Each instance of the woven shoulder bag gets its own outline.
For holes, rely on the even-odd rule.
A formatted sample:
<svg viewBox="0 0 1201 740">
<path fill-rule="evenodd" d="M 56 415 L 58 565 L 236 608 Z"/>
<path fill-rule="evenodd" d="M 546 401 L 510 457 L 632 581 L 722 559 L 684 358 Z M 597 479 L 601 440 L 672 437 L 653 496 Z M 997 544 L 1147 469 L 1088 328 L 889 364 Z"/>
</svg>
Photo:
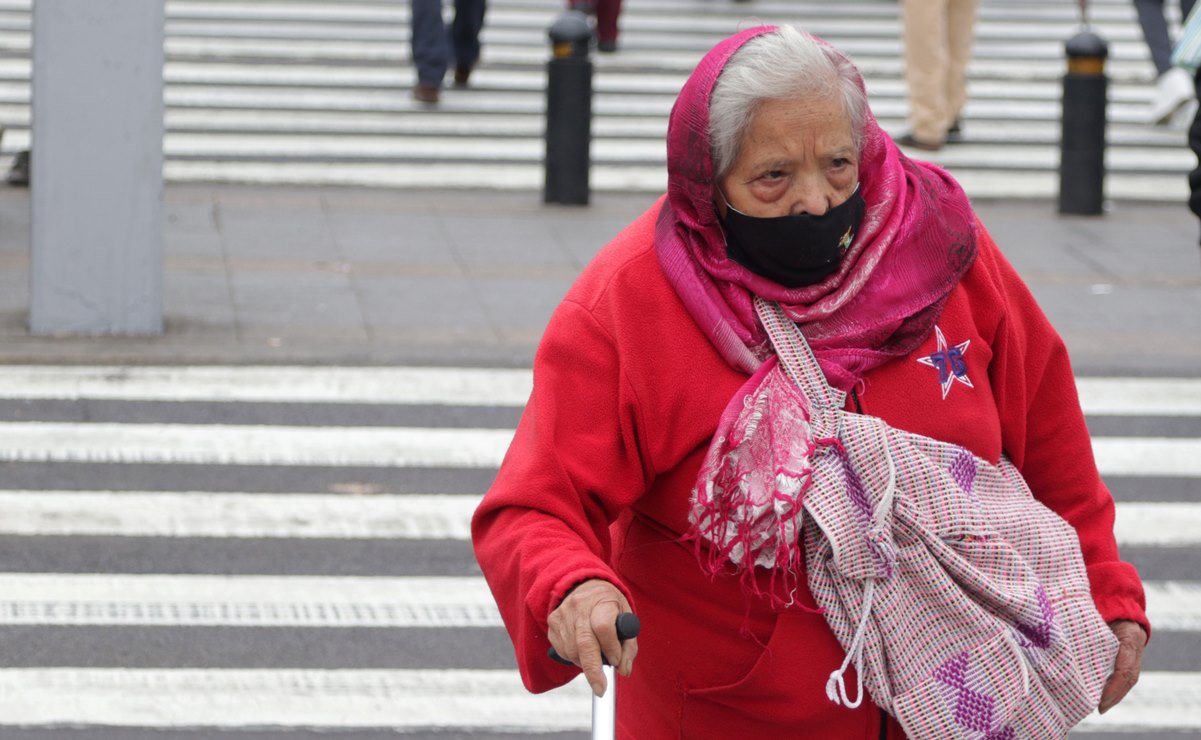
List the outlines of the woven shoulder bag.
<svg viewBox="0 0 1201 740">
<path fill-rule="evenodd" d="M 1064 738 L 1075 724 L 1095 710 L 1117 653 L 1117 640 L 1094 606 L 1077 536 L 1072 526 L 1034 498 L 1016 468 L 1004 457 L 996 466 L 955 445 L 892 428 L 879 418 L 843 411 L 845 394 L 830 387 L 801 332 L 778 306 L 756 299 L 756 306 L 785 372 L 808 400 L 814 446 L 812 482 L 803 499 L 802 535 L 810 590 L 847 655 L 842 667 L 831 675 L 826 690 L 831 701 L 857 707 L 865 687 L 877 704 L 893 715 L 911 738 L 1003 740 Z M 853 663 L 858 679 L 857 695 L 849 696 L 843 675 Z"/>
</svg>

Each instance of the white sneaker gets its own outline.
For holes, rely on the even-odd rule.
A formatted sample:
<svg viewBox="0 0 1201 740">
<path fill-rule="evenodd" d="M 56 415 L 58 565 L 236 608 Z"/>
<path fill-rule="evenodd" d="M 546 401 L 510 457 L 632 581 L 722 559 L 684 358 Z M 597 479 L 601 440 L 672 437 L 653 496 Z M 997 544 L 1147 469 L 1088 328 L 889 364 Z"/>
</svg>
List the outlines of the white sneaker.
<svg viewBox="0 0 1201 740">
<path fill-rule="evenodd" d="M 1195 91 L 1193 79 L 1187 71 L 1179 67 L 1175 67 L 1160 76 L 1149 116 L 1150 123 L 1160 125 L 1168 123 L 1176 112 L 1189 101 L 1195 99 Z"/>
<path fill-rule="evenodd" d="M 1194 99 L 1181 106 L 1170 118 L 1166 125 L 1170 129 L 1178 131 L 1187 131 L 1191 126 L 1197 113 L 1199 105 L 1198 100 Z"/>
</svg>

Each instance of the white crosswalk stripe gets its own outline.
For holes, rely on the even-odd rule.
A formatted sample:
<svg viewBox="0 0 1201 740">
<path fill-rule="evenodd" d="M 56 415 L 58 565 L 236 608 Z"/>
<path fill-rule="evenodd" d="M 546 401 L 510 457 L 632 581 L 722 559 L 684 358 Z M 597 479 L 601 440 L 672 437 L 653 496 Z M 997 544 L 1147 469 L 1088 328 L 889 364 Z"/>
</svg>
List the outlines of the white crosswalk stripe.
<svg viewBox="0 0 1201 740">
<path fill-rule="evenodd" d="M 498 466 L 513 435 L 512 430 L 472 429 L 350 427 L 322 428 L 223 425 L 147 424 L 0 423 L 0 460 L 17 461 L 219 465 L 369 466 L 388 467 L 460 467 L 489 468 Z"/>
<path fill-rule="evenodd" d="M 513 430 L 471 429 L 347 427 L 327 428 L 171 424 L 55 423 L 0 423 L 0 461 L 135 463 L 148 464 L 424 467 L 498 468 L 512 438 Z M 1201 477 L 1201 438 L 1096 437 L 1093 448 L 1101 474 Z"/>
<path fill-rule="evenodd" d="M 432 729 L 511 729 L 516 736 L 567 730 L 585 731 L 589 726 L 587 687 L 579 679 L 556 691 L 541 695 L 527 694 L 512 671 L 418 670 L 164 670 L 48 668 L 44 669 L 0 669 L 0 712 L 14 725 L 117 725 L 129 727 L 234 729 L 249 726 L 325 728 L 390 727 L 398 731 Z M 1112 713 L 1088 717 L 1077 730 L 1082 733 L 1102 731 L 1201 730 L 1201 714 L 1186 710 L 1201 703 L 1201 672 L 1145 672 L 1133 693 Z"/>
<path fill-rule="evenodd" d="M 311 0 L 241 3 L 213 0 L 167 0 L 165 173 L 169 180 L 421 187 L 480 187 L 531 190 L 541 189 L 548 28 L 562 5 L 531 0 L 490 0 L 482 59 L 469 90 L 447 89 L 437 110 L 421 107 L 408 97 L 414 75 L 408 50 L 409 12 L 406 2 L 315 2 Z M 740 3 L 699 0 L 649 0 L 623 7 L 621 51 L 595 57 L 592 186 L 598 190 L 663 190 L 665 117 L 680 86 L 704 51 L 754 17 L 763 21 L 794 23 L 821 35 L 850 54 L 864 72 L 877 117 L 888 131 L 905 129 L 906 104 L 897 4 L 872 0 L 757 0 L 752 9 Z M 966 143 L 928 156 L 953 171 L 973 197 L 1048 197 L 1057 194 L 1064 41 L 1079 29 L 1076 4 L 983 0 L 970 72 L 971 99 L 965 113 Z M 1089 4 L 1092 25 L 1109 43 L 1108 196 L 1118 198 L 1180 200 L 1188 194 L 1185 175 L 1194 165 L 1182 128 L 1147 125 L 1154 74 L 1129 1 L 1095 0 Z M 5 0 L 0 9 L 0 124 L 4 125 L 3 153 L 10 155 L 29 146 L 30 0 Z"/>
<path fill-rule="evenodd" d="M 154 670 L 46 668 L 42 669 L 0 669 L 0 713 L 5 724 L 20 726 L 75 725 L 170 728 L 211 728 L 234 729 L 252 727 L 337 729 L 382 728 L 403 731 L 450 729 L 508 731 L 517 737 L 544 732 L 587 729 L 590 723 L 586 684 L 579 681 L 552 693 L 528 695 L 514 671 L 430 670 Z"/>
<path fill-rule="evenodd" d="M 408 577 L 246 576 L 91 574 L 9 574 L 0 574 L 0 625 L 156 625 L 360 627 L 468 627 L 501 626 L 501 619 L 483 578 Z M 1171 631 L 1201 631 L 1201 584 L 1147 581 L 1145 585 L 1150 619 L 1160 629 Z"/>
<path fill-rule="evenodd" d="M 310 494 L 108 491 L 12 491 L 0 491 L 0 534 L 19 535 L 252 538 L 392 538 L 468 540 L 470 536 L 470 518 L 481 499 L 481 495 L 419 494 L 358 496 Z M 1119 545 L 1201 546 L 1201 503 L 1161 502 L 1123 502 L 1117 504 L 1116 533 Z"/>
<path fill-rule="evenodd" d="M 73 630 L 101 642 L 115 630 L 150 630 L 158 636 L 146 657 L 104 658 L 84 640 L 61 649 L 78 658 L 43 665 L 35 657 L 0 671 L 0 732 L 4 727 L 117 726 L 163 731 L 178 728 L 342 730 L 388 728 L 416 735 L 449 731 L 527 736 L 550 732 L 584 733 L 589 723 L 587 689 L 579 681 L 542 697 L 526 694 L 512 666 L 499 614 L 470 552 L 470 519 L 483 490 L 454 484 L 455 476 L 496 468 L 513 430 L 444 427 L 437 421 L 450 410 L 517 413 L 533 387 L 529 370 L 484 368 L 92 367 L 9 366 L 0 370 L 0 458 L 10 466 L 56 464 L 41 474 L 38 487 L 0 489 L 0 638 L 12 630 Z M 1086 413 L 1117 431 L 1093 438 L 1100 464 L 1112 481 L 1137 481 L 1151 491 L 1138 500 L 1118 500 L 1116 530 L 1120 546 L 1154 563 L 1159 552 L 1201 566 L 1201 504 L 1186 494 L 1154 499 L 1158 479 L 1196 492 L 1201 472 L 1201 381 L 1186 378 L 1085 378 L 1077 381 Z M 1201 626 L 1201 581 L 1185 567 L 1168 574 L 1144 569 L 1149 613 L 1159 640 L 1180 645 L 1149 660 L 1139 684 L 1122 706 L 1084 721 L 1075 734 L 1107 732 L 1154 738 L 1156 733 L 1201 731 L 1201 676 L 1173 652 L 1196 655 Z M 433 639 L 446 655 L 435 665 L 414 665 L 403 657 L 359 668 L 294 665 L 265 668 L 257 664 L 255 637 L 235 664 L 195 667 L 177 656 L 179 640 L 213 640 L 209 630 L 233 630 L 255 635 L 318 630 L 323 635 L 356 635 L 397 632 L 415 646 Z M 454 564 L 433 574 L 431 559 L 387 571 L 372 561 L 352 573 L 279 571 L 272 548 L 306 547 L 316 552 L 357 543 L 449 547 Z M 157 541 L 213 558 L 205 543 L 254 544 L 247 557 L 262 559 L 260 571 L 229 573 L 221 563 L 191 563 L 195 571 L 169 572 L 127 557 L 116 562 L 148 566 L 138 573 L 105 567 L 106 553 L 146 547 Z M 229 466 L 253 467 L 250 480 L 267 482 L 281 470 L 345 470 L 323 488 L 206 490 L 204 472 Z M 188 485 L 169 490 L 87 488 L 68 472 L 99 467 L 174 469 Z M 302 406 L 321 424 L 160 423 L 152 417 L 172 408 L 208 409 L 210 415 L 247 404 L 261 409 L 260 419 Z M 46 552 L 41 541 L 55 542 L 54 551 L 82 548 L 101 564 L 86 573 L 14 559 L 13 551 Z M 358 482 L 363 466 L 407 475 L 420 470 L 445 470 L 442 487 L 402 486 L 398 491 Z M 66 405 L 104 404 L 106 419 L 88 422 L 51 420 Z M 410 410 L 423 424 L 359 423 L 370 410 Z M 462 640 L 495 648 L 504 659 L 465 666 Z"/>
<path fill-rule="evenodd" d="M 114 367 L 31 366 L 0 366 L 0 383 L 5 397 L 24 399 L 95 399 L 141 401 L 160 401 L 344 403 L 524 406 L 534 385 L 531 371 L 519 369 L 431 367 L 427 368 L 263 367 L 176 367 L 166 366 Z M 1085 414 L 1128 416 L 1201 416 L 1201 378 L 1119 378 L 1089 377 L 1076 380 Z"/>
</svg>

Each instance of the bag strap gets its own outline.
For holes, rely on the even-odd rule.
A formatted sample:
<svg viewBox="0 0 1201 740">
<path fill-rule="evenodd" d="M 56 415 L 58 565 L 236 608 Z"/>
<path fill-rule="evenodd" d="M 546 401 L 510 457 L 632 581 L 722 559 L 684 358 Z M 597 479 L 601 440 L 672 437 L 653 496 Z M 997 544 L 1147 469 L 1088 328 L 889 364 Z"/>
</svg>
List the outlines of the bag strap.
<svg viewBox="0 0 1201 740">
<path fill-rule="evenodd" d="M 834 409 L 844 408 L 846 393 L 835 389 L 828 384 L 818 362 L 799 327 L 786 314 L 778 303 L 766 301 L 758 296 L 754 296 L 754 305 L 784 370 L 812 404 Z"/>
</svg>

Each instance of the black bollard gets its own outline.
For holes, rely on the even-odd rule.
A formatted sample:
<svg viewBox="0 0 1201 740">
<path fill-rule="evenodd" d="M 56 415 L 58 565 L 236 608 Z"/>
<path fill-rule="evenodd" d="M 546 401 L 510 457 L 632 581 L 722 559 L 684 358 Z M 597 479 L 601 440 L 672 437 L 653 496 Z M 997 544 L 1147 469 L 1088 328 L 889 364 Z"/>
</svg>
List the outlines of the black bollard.
<svg viewBox="0 0 1201 740">
<path fill-rule="evenodd" d="M 1106 41 L 1086 28 L 1066 41 L 1068 71 L 1063 81 L 1059 214 L 1097 215 L 1102 213 L 1105 169 L 1105 143 L 1107 83 L 1104 67 L 1108 51 Z"/>
<path fill-rule="evenodd" d="M 576 10 L 567 10 L 560 15 L 550 27 L 549 34 L 552 44 L 552 56 L 547 66 L 546 140 L 544 203 L 587 205 L 590 197 L 589 180 L 591 132 L 592 68 L 589 53 L 592 31 L 586 15 Z"/>
</svg>

